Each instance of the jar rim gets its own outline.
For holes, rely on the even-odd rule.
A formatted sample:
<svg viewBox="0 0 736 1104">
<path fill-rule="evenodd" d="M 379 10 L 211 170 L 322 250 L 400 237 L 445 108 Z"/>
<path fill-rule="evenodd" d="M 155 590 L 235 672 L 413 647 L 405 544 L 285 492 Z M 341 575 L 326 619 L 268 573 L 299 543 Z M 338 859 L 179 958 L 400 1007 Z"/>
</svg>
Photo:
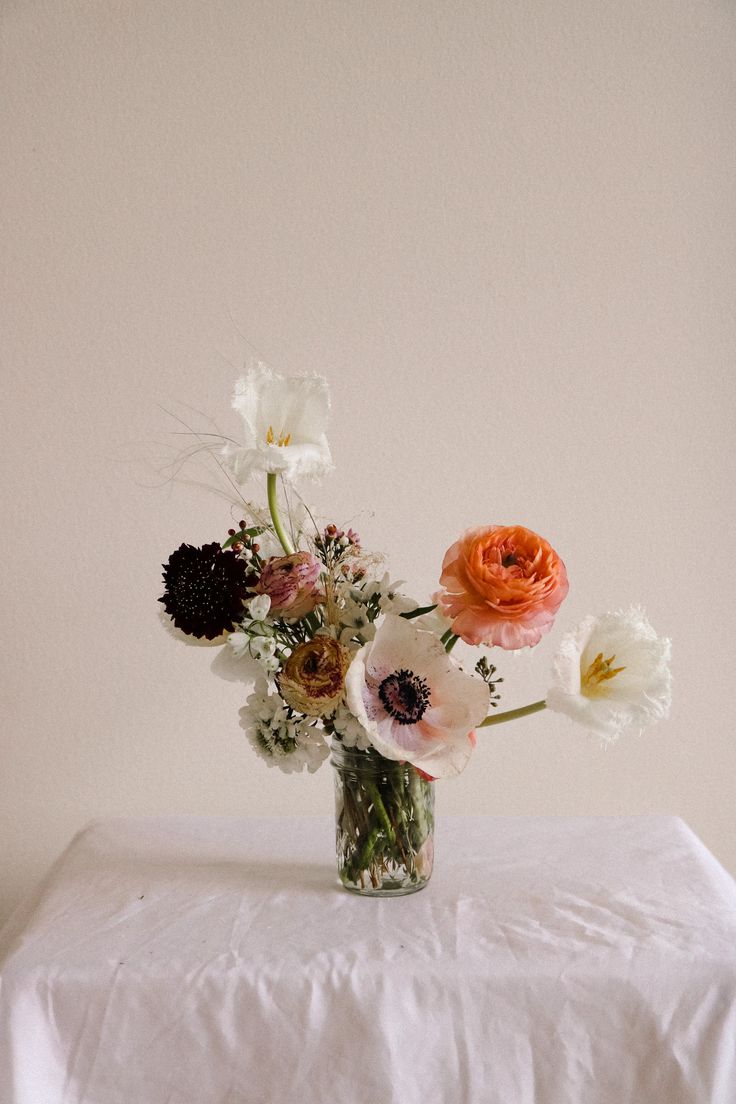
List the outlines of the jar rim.
<svg viewBox="0 0 736 1104">
<path fill-rule="evenodd" d="M 348 747 L 333 738 L 331 745 L 331 755 L 330 760 L 335 769 L 340 770 L 346 769 L 378 774 L 392 773 L 401 771 L 410 772 L 418 771 L 408 760 L 395 760 L 386 758 L 374 749 L 361 749 L 353 747 Z"/>
</svg>

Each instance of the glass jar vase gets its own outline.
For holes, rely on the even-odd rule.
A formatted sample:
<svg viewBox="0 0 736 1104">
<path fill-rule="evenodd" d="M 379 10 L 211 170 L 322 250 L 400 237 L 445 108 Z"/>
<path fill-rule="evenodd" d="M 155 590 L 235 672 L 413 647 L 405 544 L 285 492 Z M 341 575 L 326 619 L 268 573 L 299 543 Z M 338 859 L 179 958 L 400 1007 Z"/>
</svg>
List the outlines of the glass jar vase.
<svg viewBox="0 0 736 1104">
<path fill-rule="evenodd" d="M 338 874 L 344 887 L 356 893 L 371 896 L 396 896 L 414 892 L 426 886 L 432 872 L 434 853 L 434 784 L 409 764 L 386 759 L 373 750 L 349 749 L 335 739 L 332 745 L 332 763 L 335 769 L 336 833 Z"/>
</svg>

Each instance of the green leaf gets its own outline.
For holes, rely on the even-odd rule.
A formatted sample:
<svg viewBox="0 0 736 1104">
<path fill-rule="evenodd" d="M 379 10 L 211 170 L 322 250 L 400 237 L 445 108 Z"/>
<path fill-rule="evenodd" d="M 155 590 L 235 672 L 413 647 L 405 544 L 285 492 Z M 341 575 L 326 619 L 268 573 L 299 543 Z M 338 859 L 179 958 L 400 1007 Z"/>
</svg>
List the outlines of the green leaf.
<svg viewBox="0 0 736 1104">
<path fill-rule="evenodd" d="M 229 548 L 234 544 L 245 540 L 243 538 L 252 538 L 260 535 L 266 531 L 266 527 L 255 527 L 241 530 L 230 536 L 221 546 L 224 551 Z"/>
</svg>

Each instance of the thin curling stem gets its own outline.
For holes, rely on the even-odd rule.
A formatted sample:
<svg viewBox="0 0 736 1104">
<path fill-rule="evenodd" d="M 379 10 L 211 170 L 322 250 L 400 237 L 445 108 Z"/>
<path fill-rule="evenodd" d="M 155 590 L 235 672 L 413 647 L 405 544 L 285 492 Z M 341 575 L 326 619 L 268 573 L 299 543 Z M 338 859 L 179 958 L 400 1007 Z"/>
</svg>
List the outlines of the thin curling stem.
<svg viewBox="0 0 736 1104">
<path fill-rule="evenodd" d="M 542 700 L 515 709 L 506 711 L 489 716 L 476 727 L 484 727 L 502 723 L 526 716 L 542 710 L 546 708 L 546 702 Z"/>
<path fill-rule="evenodd" d="M 294 553 L 295 549 L 288 535 L 284 529 L 281 520 L 278 510 L 276 473 L 267 473 L 267 492 L 269 509 L 275 532 L 286 555 L 290 555 Z"/>
</svg>

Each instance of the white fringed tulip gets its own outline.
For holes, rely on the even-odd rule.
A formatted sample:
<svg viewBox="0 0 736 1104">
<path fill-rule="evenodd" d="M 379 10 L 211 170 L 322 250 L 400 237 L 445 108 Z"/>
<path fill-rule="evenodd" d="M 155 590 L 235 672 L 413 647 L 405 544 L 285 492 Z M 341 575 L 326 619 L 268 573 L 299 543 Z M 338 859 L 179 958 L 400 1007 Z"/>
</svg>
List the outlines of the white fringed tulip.
<svg viewBox="0 0 736 1104">
<path fill-rule="evenodd" d="M 553 662 L 553 683 L 546 699 L 546 708 L 566 714 L 608 743 L 614 741 L 624 729 L 632 727 L 640 731 L 647 725 L 668 715 L 671 702 L 670 640 L 659 637 L 639 608 L 633 607 L 625 611 L 609 613 L 599 617 L 588 616 L 571 632 L 564 636 Z"/>
<path fill-rule="evenodd" d="M 320 477 L 333 467 L 326 432 L 329 408 L 329 392 L 326 380 L 319 376 L 286 378 L 274 372 L 262 362 L 256 362 L 237 383 L 232 405 L 241 415 L 245 424 L 244 445 L 227 445 L 224 451 L 224 458 L 235 479 L 242 484 L 260 473 L 279 474 L 288 479 L 305 476 Z"/>
</svg>

